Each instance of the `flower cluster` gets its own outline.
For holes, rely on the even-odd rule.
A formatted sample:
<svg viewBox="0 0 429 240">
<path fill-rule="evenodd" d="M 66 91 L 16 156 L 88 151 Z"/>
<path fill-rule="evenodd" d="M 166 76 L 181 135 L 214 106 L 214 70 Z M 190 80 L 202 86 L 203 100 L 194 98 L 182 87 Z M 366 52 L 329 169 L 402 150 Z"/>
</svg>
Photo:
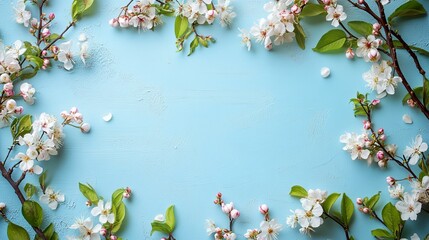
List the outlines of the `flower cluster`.
<svg viewBox="0 0 429 240">
<path fill-rule="evenodd" d="M 378 98 L 382 98 L 387 94 L 392 95 L 395 93 L 395 89 L 400 81 L 401 83 L 401 78 L 397 76 L 392 76 L 392 68 L 387 61 L 382 60 L 380 63 L 373 63 L 372 67 L 371 67 L 370 71 L 363 73 L 363 79 L 367 82 L 367 86 L 372 90 L 377 92 Z"/>
<path fill-rule="evenodd" d="M 248 229 L 244 236 L 246 239 L 263 240 L 273 239 L 277 239 L 280 232 L 283 228 L 284 227 L 280 224 L 274 219 L 270 219 L 268 206 L 266 204 L 262 204 L 259 208 L 259 212 L 264 216 L 264 220 L 260 223 L 260 229 Z"/>
<path fill-rule="evenodd" d="M 123 10 L 118 17 L 110 20 L 109 23 L 112 27 L 119 27 L 126 28 L 131 26 L 143 30 L 151 30 L 162 23 L 161 15 L 159 13 L 158 9 L 161 5 L 155 4 L 156 0 L 141 0 L 143 1 L 138 1 L 130 8 L 127 6 L 123 8 Z"/>
<path fill-rule="evenodd" d="M 326 200 L 327 196 L 327 192 L 319 189 L 314 190 L 310 189 L 308 193 L 307 197 L 301 198 L 300 201 L 303 209 L 297 209 L 291 212 L 294 213 L 287 218 L 287 225 L 292 228 L 296 228 L 299 224 L 300 227 L 299 232 L 306 234 L 310 234 L 316 228 L 320 227 L 324 223 L 322 216 L 323 212 L 322 203 Z"/>
<path fill-rule="evenodd" d="M 341 23 L 343 21 L 347 18 L 347 15 L 344 11 L 344 9 L 342 5 L 338 4 L 336 0 L 323 0 L 323 2 L 325 6 L 324 7 L 327 13 L 326 17 L 326 21 L 331 21 L 331 25 L 335 27 L 338 27 Z"/>
<path fill-rule="evenodd" d="M 78 128 L 84 133 L 88 133 L 90 130 L 90 124 L 83 121 L 83 116 L 76 107 L 72 107 L 69 112 L 65 111 L 61 112 L 61 116 L 63 119 L 63 125 L 69 125 L 73 127 Z"/>
<path fill-rule="evenodd" d="M 226 27 L 230 25 L 236 16 L 236 14 L 230 4 L 230 0 L 218 0 L 218 4 L 216 6 L 212 0 L 188 0 L 186 3 L 179 5 L 175 12 L 176 16 L 182 16 L 188 19 L 189 23 L 192 24 L 197 23 L 201 25 L 204 24 L 212 24 L 218 18 L 222 27 Z"/>
<path fill-rule="evenodd" d="M 244 30 L 240 30 L 242 34 L 238 35 L 242 38 L 243 45 L 244 43 L 247 47 L 249 51 L 251 47 L 251 40 L 253 37 L 257 43 L 262 43 L 267 50 L 271 50 L 273 45 L 280 45 L 284 43 L 292 42 L 295 36 L 295 31 L 297 19 L 302 9 L 309 0 L 296 1 L 288 0 L 281 0 L 279 1 L 271 1 L 264 5 L 264 10 L 268 12 L 268 16 L 266 18 L 262 18 L 250 29 L 250 33 Z"/>
<path fill-rule="evenodd" d="M 240 212 L 236 209 L 235 210 L 233 202 L 227 203 L 225 204 L 222 198 L 222 194 L 218 193 L 215 200 L 214 199 L 214 204 L 215 204 L 221 207 L 222 212 L 224 212 L 227 216 L 229 220 L 229 228 L 221 228 L 216 225 L 212 220 L 207 220 L 207 227 L 206 232 L 207 230 L 208 235 L 210 235 L 214 234 L 214 239 L 217 240 L 235 240 L 237 237 L 236 233 L 233 232 L 232 227 L 235 220 L 240 216 Z"/>
<path fill-rule="evenodd" d="M 25 53 L 26 49 L 23 44 L 21 40 L 16 40 L 12 46 L 6 46 L 6 48 L 2 42 L 0 42 L 0 82 L 4 84 L 6 83 L 10 83 L 12 81 L 11 76 L 13 74 L 17 74 L 21 69 L 21 65 L 19 61 L 19 57 Z"/>
</svg>

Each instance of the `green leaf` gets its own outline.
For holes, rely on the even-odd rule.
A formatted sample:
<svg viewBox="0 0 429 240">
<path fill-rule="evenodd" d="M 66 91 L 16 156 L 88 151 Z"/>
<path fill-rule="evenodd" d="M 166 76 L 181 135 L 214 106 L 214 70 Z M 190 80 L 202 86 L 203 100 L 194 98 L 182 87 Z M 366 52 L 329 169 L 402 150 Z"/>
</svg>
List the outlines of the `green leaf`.
<svg viewBox="0 0 429 240">
<path fill-rule="evenodd" d="M 29 183 L 27 183 L 24 188 L 25 193 L 28 199 L 29 199 L 37 192 L 37 188 L 33 185 Z"/>
<path fill-rule="evenodd" d="M 40 175 L 39 179 L 39 183 L 42 190 L 44 192 L 46 188 L 46 179 L 47 171 L 45 171 Z"/>
<path fill-rule="evenodd" d="M 54 238 L 55 233 L 56 234 L 53 223 L 51 223 L 47 228 L 45 228 L 44 232 L 43 230 L 44 236 L 45 236 L 47 240 L 52 240 L 57 238 Z M 35 236 L 35 240 L 42 240 L 42 238 L 37 235 Z"/>
<path fill-rule="evenodd" d="M 366 22 L 362 21 L 350 21 L 349 23 L 348 21 L 348 26 L 358 33 L 364 36 L 367 36 L 372 34 L 373 27 L 372 26 L 372 25 Z"/>
<path fill-rule="evenodd" d="M 115 221 L 114 223 L 111 231 L 114 233 L 118 232 L 120 229 L 125 218 L 126 214 L 126 208 L 124 203 L 122 202 L 121 201 L 117 207 L 116 205 Z"/>
<path fill-rule="evenodd" d="M 326 14 L 326 10 L 324 9 L 324 5 L 317 4 L 311 3 L 307 3 L 302 10 L 302 11 L 299 16 L 304 17 L 308 17 L 315 16 L 319 15 Z"/>
<path fill-rule="evenodd" d="M 99 197 L 96 192 L 91 185 L 87 184 L 87 185 L 80 183 L 79 184 L 79 188 L 81 192 L 87 199 L 87 200 L 91 202 L 91 204 L 95 204 L 94 205 L 98 204 L 99 200 Z"/>
<path fill-rule="evenodd" d="M 306 36 L 304 31 L 302 27 L 299 23 L 294 23 L 294 31 L 296 40 L 298 45 L 301 49 L 305 49 L 305 40 Z"/>
<path fill-rule="evenodd" d="M 23 203 L 22 208 L 22 213 L 24 217 L 31 226 L 36 227 L 40 227 L 43 221 L 43 212 L 41 207 L 38 203 L 33 201 L 28 200 Z"/>
<path fill-rule="evenodd" d="M 80 15 L 81 15 L 93 5 L 94 0 L 73 0 L 72 7 L 72 17 L 73 21 L 76 21 Z"/>
<path fill-rule="evenodd" d="M 151 235 L 155 232 L 160 232 L 166 234 L 168 234 L 172 232 L 170 227 L 164 222 L 156 221 L 156 220 L 151 223 L 152 228 L 151 232 L 150 236 Z"/>
<path fill-rule="evenodd" d="M 341 213 L 342 219 L 346 226 L 349 226 L 350 224 L 351 219 L 353 215 L 354 209 L 354 204 L 352 200 L 344 193 L 342 198 L 341 205 Z"/>
<path fill-rule="evenodd" d="M 50 36 L 46 38 L 47 42 L 51 42 L 56 39 L 60 37 L 60 35 L 55 33 L 54 33 L 50 35 L 48 35 Z M 60 39 L 62 39 L 61 37 Z"/>
<path fill-rule="evenodd" d="M 290 192 L 289 194 L 294 197 L 303 198 L 304 198 L 308 196 L 308 194 L 307 190 L 302 187 L 303 186 L 296 185 L 292 187 Z"/>
<path fill-rule="evenodd" d="M 387 203 L 389 204 L 386 204 L 382 211 L 382 218 L 387 228 L 391 230 L 393 234 L 397 237 L 400 232 L 400 229 L 402 229 L 402 222 L 399 211 L 398 211 L 392 203 Z"/>
<path fill-rule="evenodd" d="M 378 239 L 395 239 L 395 238 L 391 233 L 384 229 L 376 229 L 371 231 L 371 234 Z"/>
<path fill-rule="evenodd" d="M 179 16 L 176 17 L 175 24 L 175 34 L 176 38 L 179 38 L 183 36 L 187 30 L 189 25 L 189 23 L 188 18 L 184 17 L 179 15 Z"/>
<path fill-rule="evenodd" d="M 175 225 L 176 223 L 174 211 L 174 205 L 171 205 L 166 211 L 166 215 L 165 213 L 166 218 L 165 222 L 170 228 L 172 233 L 173 230 L 174 232 Z"/>
<path fill-rule="evenodd" d="M 11 222 L 9 222 L 7 229 L 7 235 L 9 240 L 30 240 L 30 236 L 29 235 L 25 229 L 19 226 L 14 224 Z"/>
<path fill-rule="evenodd" d="M 18 139 L 21 135 L 21 137 L 28 133 L 30 133 L 32 129 L 32 119 L 31 121 L 32 116 L 30 115 L 25 115 L 19 118 L 15 118 L 13 122 L 11 124 L 11 133 L 14 140 Z"/>
<path fill-rule="evenodd" d="M 378 192 L 378 193 L 371 197 L 365 204 L 365 206 L 371 209 L 372 211 L 379 200 L 380 198 L 381 192 Z"/>
<path fill-rule="evenodd" d="M 429 81 L 425 76 L 423 79 L 423 104 L 427 107 L 429 107 Z"/>
<path fill-rule="evenodd" d="M 38 70 L 39 69 L 35 69 L 31 68 L 30 70 L 21 71 L 19 76 L 21 80 L 31 79 L 32 78 L 37 74 Z"/>
<path fill-rule="evenodd" d="M 415 94 L 418 98 L 422 98 L 423 96 L 423 87 L 417 87 L 413 89 L 413 90 Z M 411 99 L 411 97 L 409 93 L 407 93 L 403 99 L 402 102 L 404 105 L 407 104 L 407 100 Z"/>
<path fill-rule="evenodd" d="M 324 212 L 328 213 L 329 215 L 330 210 L 335 203 L 337 199 L 338 199 L 341 194 L 337 193 L 331 193 L 327 198 L 322 204 L 322 205 Z"/>
<path fill-rule="evenodd" d="M 198 46 L 199 45 L 198 36 L 195 36 L 194 40 L 190 43 L 190 52 L 188 54 L 189 57 L 192 53 L 194 53 L 195 50 Z"/>
<path fill-rule="evenodd" d="M 207 48 L 208 46 L 208 41 L 206 40 L 202 37 L 198 37 L 199 44 Z"/>
<path fill-rule="evenodd" d="M 337 29 L 333 29 L 324 34 L 319 41 L 316 46 L 313 50 L 314 51 L 322 53 L 325 52 L 334 51 L 342 48 L 344 45 L 347 39 L 345 32 L 341 30 Z"/>
<path fill-rule="evenodd" d="M 33 63 L 38 67 L 36 68 L 42 68 L 44 62 L 43 59 L 37 56 L 29 55 L 26 56 L 27 60 L 28 60 Z"/>
<path fill-rule="evenodd" d="M 119 188 L 121 189 L 117 189 L 112 195 L 112 204 L 116 206 L 117 207 L 122 203 L 124 190 L 123 188 Z"/>
<path fill-rule="evenodd" d="M 415 0 L 411 0 L 403 4 L 396 9 L 388 18 L 389 22 L 396 18 L 403 17 L 416 17 L 421 16 L 426 14 L 426 11 L 422 4 Z"/>
</svg>

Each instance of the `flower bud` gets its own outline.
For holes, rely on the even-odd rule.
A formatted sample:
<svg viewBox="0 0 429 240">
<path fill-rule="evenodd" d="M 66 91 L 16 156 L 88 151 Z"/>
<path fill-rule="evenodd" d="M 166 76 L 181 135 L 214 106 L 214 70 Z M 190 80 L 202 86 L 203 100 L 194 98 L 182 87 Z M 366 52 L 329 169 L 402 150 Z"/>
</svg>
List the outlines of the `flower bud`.
<svg viewBox="0 0 429 240">
<path fill-rule="evenodd" d="M 65 111 L 62 111 L 60 114 L 63 119 L 65 119 L 69 117 L 69 113 Z"/>
<path fill-rule="evenodd" d="M 75 118 L 73 119 L 77 122 L 75 123 L 81 124 L 83 121 L 83 115 L 81 113 L 77 112 L 78 113 L 75 113 L 73 117 Z"/>
<path fill-rule="evenodd" d="M 259 206 L 259 212 L 264 215 L 266 215 L 269 211 L 269 209 L 267 205 L 265 204 L 263 204 Z"/>
<path fill-rule="evenodd" d="M 6 208 L 6 204 L 4 202 L 0 202 L 0 211 L 1 211 Z"/>
<path fill-rule="evenodd" d="M 368 120 L 364 120 L 363 123 L 363 127 L 366 131 L 367 130 L 371 128 L 371 124 Z"/>
<path fill-rule="evenodd" d="M 366 214 L 370 213 L 370 209 L 368 207 L 364 207 L 362 210 L 362 212 Z"/>
<path fill-rule="evenodd" d="M 380 102 L 380 100 L 379 99 L 375 99 L 370 103 L 374 106 L 375 106 L 379 104 Z"/>
<path fill-rule="evenodd" d="M 234 206 L 232 202 L 228 204 L 222 204 L 222 211 L 227 214 L 231 213 L 231 212 L 234 208 Z"/>
<path fill-rule="evenodd" d="M 362 0 L 358 0 L 359 5 L 360 4 L 362 4 L 366 1 Z"/>
<path fill-rule="evenodd" d="M 101 228 L 99 233 L 100 233 L 101 236 L 106 236 L 107 234 L 107 229 L 105 228 Z"/>
<path fill-rule="evenodd" d="M 381 25 L 379 23 L 375 23 L 372 25 L 373 29 L 373 30 L 378 31 L 381 29 Z"/>
<path fill-rule="evenodd" d="M 84 133 L 88 133 L 90 131 L 91 127 L 89 123 L 83 123 L 80 127 L 81 131 Z"/>
<path fill-rule="evenodd" d="M 213 204 L 217 204 L 215 205 L 219 204 L 219 200 L 217 199 L 216 198 L 213 202 L 215 203 Z"/>
<path fill-rule="evenodd" d="M 217 198 L 221 198 L 222 197 L 222 193 L 220 192 L 217 193 Z"/>
<path fill-rule="evenodd" d="M 14 113 L 19 115 L 23 113 L 23 109 L 24 110 L 22 106 L 19 106 L 14 109 Z"/>
<path fill-rule="evenodd" d="M 58 54 L 59 50 L 60 49 L 56 46 L 52 46 L 51 50 L 54 54 Z"/>
<path fill-rule="evenodd" d="M 43 65 L 46 66 L 48 66 L 50 64 L 50 60 L 46 58 L 43 60 Z"/>
<path fill-rule="evenodd" d="M 376 155 L 377 155 L 377 159 L 379 160 L 383 160 L 385 157 L 384 152 L 380 150 L 381 151 L 378 151 Z"/>
<path fill-rule="evenodd" d="M 110 238 L 110 240 L 116 240 L 119 238 L 117 236 L 113 235 L 111 235 Z"/>
<path fill-rule="evenodd" d="M 410 99 L 408 99 L 407 102 L 408 105 L 413 108 L 415 107 L 416 103 L 414 100 Z"/>
<path fill-rule="evenodd" d="M 70 109 L 70 113 L 73 114 L 79 113 L 78 112 L 78 111 L 77 107 L 73 107 Z"/>
<path fill-rule="evenodd" d="M 296 4 L 291 7 L 291 12 L 295 14 L 299 14 L 301 12 L 301 8 L 300 7 L 299 8 Z"/>
<path fill-rule="evenodd" d="M 13 96 L 14 94 L 13 88 L 13 84 L 10 82 L 9 82 L 5 84 L 4 83 L 3 90 L 6 96 Z"/>
<path fill-rule="evenodd" d="M 166 240 L 168 239 L 164 237 L 159 240 Z"/>
<path fill-rule="evenodd" d="M 331 0 L 323 0 L 324 5 L 330 5 L 331 4 Z"/>
<path fill-rule="evenodd" d="M 47 28 L 46 28 L 42 30 L 42 37 L 49 37 L 47 36 L 51 35 L 51 33 L 49 29 Z"/>
<path fill-rule="evenodd" d="M 386 178 L 386 182 L 387 182 L 389 186 L 394 186 L 396 183 L 396 181 L 393 177 L 389 176 L 387 177 Z"/>
<path fill-rule="evenodd" d="M 10 112 L 14 111 L 16 107 L 16 101 L 13 99 L 9 99 L 6 103 L 6 109 Z"/>
<path fill-rule="evenodd" d="M 47 51 L 45 50 L 43 50 L 41 54 L 43 55 L 41 56 L 46 56 L 47 55 Z"/>
<path fill-rule="evenodd" d="M 93 204 L 88 200 L 88 202 L 87 200 L 85 204 L 88 208 L 89 207 Z"/>
<path fill-rule="evenodd" d="M 237 219 L 240 215 L 240 213 L 237 209 L 233 209 L 230 214 L 231 214 L 231 218 L 233 219 Z"/>
<path fill-rule="evenodd" d="M 132 192 L 131 188 L 127 187 L 125 188 L 125 192 L 126 192 L 130 194 L 132 193 Z"/>
<path fill-rule="evenodd" d="M 50 13 L 49 16 L 50 21 L 51 20 L 55 19 L 55 14 L 54 13 Z"/>
<path fill-rule="evenodd" d="M 385 141 L 386 138 L 384 134 L 383 134 L 379 136 L 379 138 L 381 141 Z"/>
<path fill-rule="evenodd" d="M 112 27 L 118 27 L 119 25 L 118 19 L 116 18 L 114 18 L 109 21 L 109 25 Z"/>
<path fill-rule="evenodd" d="M 378 166 L 381 168 L 385 168 L 387 165 L 387 161 L 383 160 L 379 160 L 381 161 L 378 161 Z"/>
<path fill-rule="evenodd" d="M 351 59 L 353 59 L 355 56 L 355 54 L 352 48 L 348 48 L 346 51 L 345 56 L 346 54 L 346 58 Z"/>
<path fill-rule="evenodd" d="M 378 50 L 376 49 L 371 49 L 368 53 L 368 55 L 367 55 L 370 61 L 375 62 L 379 60 L 380 58 L 380 54 Z"/>
<path fill-rule="evenodd" d="M 363 199 L 362 198 L 358 198 L 357 197 L 356 202 L 358 205 L 362 205 L 363 203 Z"/>
<path fill-rule="evenodd" d="M 382 128 L 378 129 L 378 134 L 384 134 L 384 130 L 385 129 Z"/>
<path fill-rule="evenodd" d="M 130 198 L 130 194 L 126 192 L 123 193 L 123 198 L 127 199 Z"/>
<path fill-rule="evenodd" d="M 329 68 L 327 67 L 322 67 L 320 73 L 323 78 L 325 78 L 329 77 L 330 73 L 331 73 Z"/>
</svg>

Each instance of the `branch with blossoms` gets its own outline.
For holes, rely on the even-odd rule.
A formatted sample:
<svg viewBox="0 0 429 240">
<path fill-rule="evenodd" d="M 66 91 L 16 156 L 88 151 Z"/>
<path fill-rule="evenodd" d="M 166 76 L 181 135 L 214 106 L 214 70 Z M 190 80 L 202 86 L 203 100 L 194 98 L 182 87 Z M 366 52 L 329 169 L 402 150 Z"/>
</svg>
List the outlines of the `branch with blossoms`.
<svg viewBox="0 0 429 240">
<path fill-rule="evenodd" d="M 174 31 L 176 39 L 177 52 L 183 51 L 186 40 L 190 40 L 188 56 L 194 53 L 197 47 L 209 47 L 209 43 L 214 43 L 215 39 L 210 35 L 203 35 L 197 31 L 197 27 L 201 25 L 212 25 L 217 19 L 222 27 L 226 27 L 230 26 L 236 14 L 230 4 L 230 0 L 218 0 L 217 6 L 212 0 L 188 0 L 184 2 L 169 0 L 143 0 L 137 1 L 131 0 L 128 4 L 122 7 L 118 16 L 110 20 L 109 23 L 112 27 L 119 27 L 124 28 L 133 27 L 139 30 L 155 30 L 155 28 L 163 23 L 163 16 L 170 17 L 175 16 L 175 26 Z"/>
<path fill-rule="evenodd" d="M 291 42 L 295 39 L 299 46 L 304 50 L 306 35 L 300 23 L 304 19 L 310 17 L 324 16 L 334 28 L 323 35 L 313 50 L 320 53 L 333 52 L 345 50 L 347 58 L 361 57 L 364 61 L 373 63 L 370 74 L 365 74 L 364 78 L 368 83 L 368 87 L 376 92 L 379 98 L 389 95 L 393 95 L 398 84 L 402 84 L 408 93 L 402 101 L 412 107 L 417 107 L 429 120 L 429 81 L 416 53 L 416 52 L 428 56 L 429 52 L 421 48 L 408 44 L 403 38 L 395 27 L 401 19 L 418 17 L 426 14 L 424 7 L 416 0 L 412 0 L 404 3 L 398 7 L 387 17 L 384 5 L 389 4 L 389 0 L 375 0 L 375 6 L 371 6 L 364 0 L 353 1 L 349 0 L 343 2 L 352 6 L 365 13 L 375 21 L 371 23 L 360 20 L 345 22 L 348 17 L 340 1 L 326 0 L 319 0 L 314 3 L 304 0 L 300 1 L 284 0 L 267 2 L 263 8 L 268 12 L 268 16 L 259 20 L 257 24 L 252 27 L 249 32 L 240 29 L 243 44 L 245 44 L 250 51 L 252 39 L 264 45 L 266 49 L 271 50 L 273 46 Z M 402 70 L 397 53 L 398 49 L 404 49 L 412 59 L 417 71 L 421 74 L 423 80 L 421 85 L 413 88 Z M 391 74 L 393 69 L 396 76 Z M 384 56 L 388 60 L 383 60 Z"/>
</svg>

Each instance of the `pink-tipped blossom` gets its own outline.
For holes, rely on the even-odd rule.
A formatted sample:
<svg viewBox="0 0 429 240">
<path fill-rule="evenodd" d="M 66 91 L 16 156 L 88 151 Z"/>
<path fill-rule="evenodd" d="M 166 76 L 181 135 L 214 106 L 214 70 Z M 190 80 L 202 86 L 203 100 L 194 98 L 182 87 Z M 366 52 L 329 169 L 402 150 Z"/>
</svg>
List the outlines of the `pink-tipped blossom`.
<svg viewBox="0 0 429 240">
<path fill-rule="evenodd" d="M 264 215 L 266 215 L 269 211 L 269 209 L 267 205 L 265 204 L 263 204 L 259 206 L 259 212 Z"/>
</svg>

